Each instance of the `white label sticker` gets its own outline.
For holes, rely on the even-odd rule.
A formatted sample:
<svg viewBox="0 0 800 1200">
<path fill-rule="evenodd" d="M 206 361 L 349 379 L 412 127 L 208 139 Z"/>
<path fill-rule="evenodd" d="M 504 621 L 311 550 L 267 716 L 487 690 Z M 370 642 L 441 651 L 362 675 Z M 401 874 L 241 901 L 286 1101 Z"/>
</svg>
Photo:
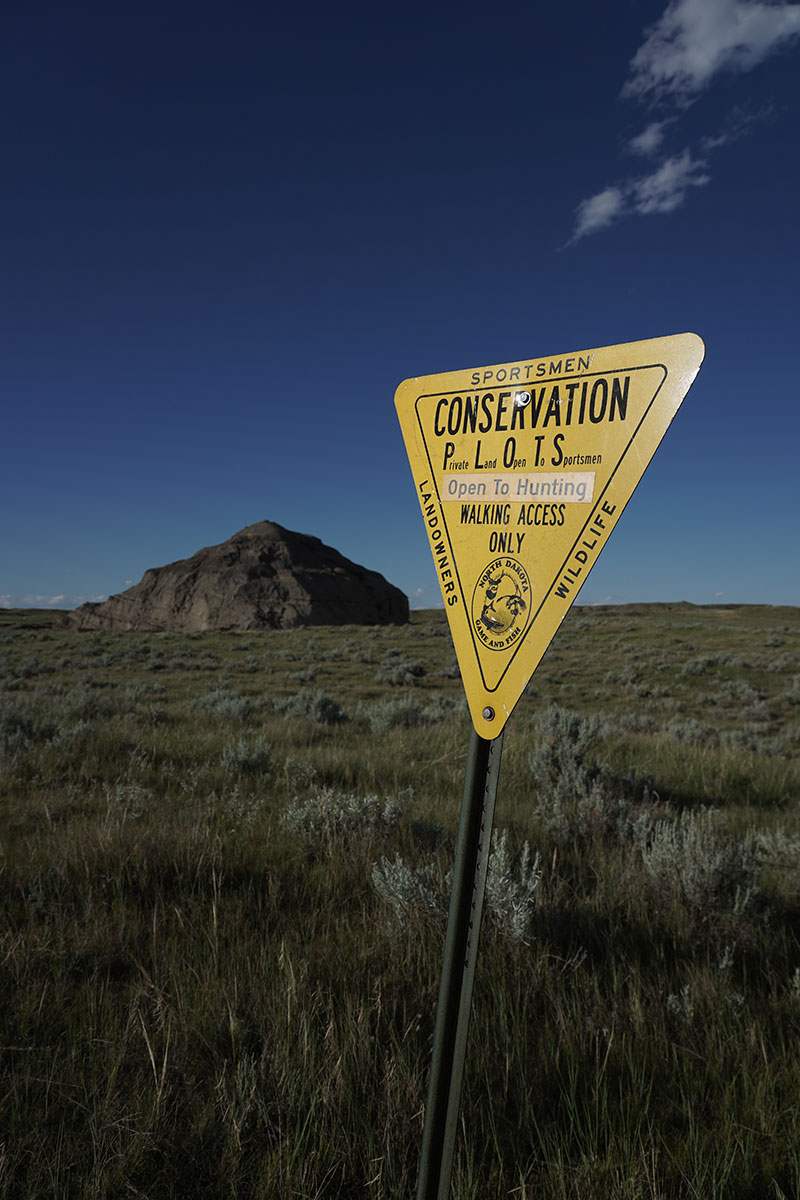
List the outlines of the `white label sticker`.
<svg viewBox="0 0 800 1200">
<path fill-rule="evenodd" d="M 441 502 L 465 502 L 471 500 L 522 502 L 537 500 L 556 500 L 568 503 L 590 503 L 593 498 L 596 472 L 572 472 L 456 473 L 446 474 L 441 483 Z"/>
</svg>

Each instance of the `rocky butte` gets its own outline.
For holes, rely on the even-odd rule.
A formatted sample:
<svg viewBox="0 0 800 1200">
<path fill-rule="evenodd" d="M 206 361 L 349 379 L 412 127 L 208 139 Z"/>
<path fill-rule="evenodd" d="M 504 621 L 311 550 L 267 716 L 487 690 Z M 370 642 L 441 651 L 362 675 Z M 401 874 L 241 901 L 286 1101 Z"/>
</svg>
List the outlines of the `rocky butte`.
<svg viewBox="0 0 800 1200">
<path fill-rule="evenodd" d="M 299 626 L 357 624 L 403 624 L 409 620 L 408 598 L 379 574 L 351 561 L 315 537 L 290 531 L 275 523 L 265 520 L 246 527 L 221 544 L 199 550 L 192 557 L 146 571 L 139 584 L 100 603 L 87 603 L 66 615 L 65 624 L 70 629 L 129 631 L 199 631 L 287 629 Z"/>
</svg>

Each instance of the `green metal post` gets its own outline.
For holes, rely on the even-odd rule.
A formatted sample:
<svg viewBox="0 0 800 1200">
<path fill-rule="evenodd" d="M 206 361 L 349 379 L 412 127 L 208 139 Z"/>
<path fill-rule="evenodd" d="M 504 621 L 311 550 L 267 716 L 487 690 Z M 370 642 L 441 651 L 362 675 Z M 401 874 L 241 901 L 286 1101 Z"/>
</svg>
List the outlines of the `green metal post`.
<svg viewBox="0 0 800 1200">
<path fill-rule="evenodd" d="M 417 1195 L 417 1200 L 448 1200 L 456 1137 L 478 945 L 484 901 L 503 738 L 502 732 L 495 740 L 483 739 L 472 729 L 455 861 L 454 875 L 434 1037 L 431 1072 L 425 1116 Z"/>
</svg>

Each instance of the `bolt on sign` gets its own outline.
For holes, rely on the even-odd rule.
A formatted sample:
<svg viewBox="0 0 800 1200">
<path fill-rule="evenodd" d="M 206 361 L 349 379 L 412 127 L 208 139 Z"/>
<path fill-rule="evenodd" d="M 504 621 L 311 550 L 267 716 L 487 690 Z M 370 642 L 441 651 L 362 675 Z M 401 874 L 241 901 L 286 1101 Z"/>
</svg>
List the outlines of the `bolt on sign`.
<svg viewBox="0 0 800 1200">
<path fill-rule="evenodd" d="M 434 559 L 475 730 L 482 738 L 496 739 L 598 557 L 697 374 L 706 351 L 701 338 L 690 333 L 580 352 L 410 379 L 397 388 L 395 402 Z"/>
</svg>

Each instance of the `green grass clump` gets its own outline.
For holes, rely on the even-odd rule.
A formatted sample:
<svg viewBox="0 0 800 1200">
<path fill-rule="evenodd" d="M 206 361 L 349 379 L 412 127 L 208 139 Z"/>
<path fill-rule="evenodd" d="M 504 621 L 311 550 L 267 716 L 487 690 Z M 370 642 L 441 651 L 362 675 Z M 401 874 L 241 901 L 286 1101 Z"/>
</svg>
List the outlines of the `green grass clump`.
<svg viewBox="0 0 800 1200">
<path fill-rule="evenodd" d="M 0 613 L 0 1197 L 325 1197 L 388 1200 L 414 1194 L 469 724 L 443 612 L 415 613 L 408 628 L 325 628 L 204 635 L 73 633 L 55 628 L 53 613 Z M 800 808 L 800 611 L 665 605 L 572 610 L 512 717 L 506 733 L 453 1184 L 458 1200 L 685 1200 L 779 1200 L 800 1195 Z"/>
</svg>

